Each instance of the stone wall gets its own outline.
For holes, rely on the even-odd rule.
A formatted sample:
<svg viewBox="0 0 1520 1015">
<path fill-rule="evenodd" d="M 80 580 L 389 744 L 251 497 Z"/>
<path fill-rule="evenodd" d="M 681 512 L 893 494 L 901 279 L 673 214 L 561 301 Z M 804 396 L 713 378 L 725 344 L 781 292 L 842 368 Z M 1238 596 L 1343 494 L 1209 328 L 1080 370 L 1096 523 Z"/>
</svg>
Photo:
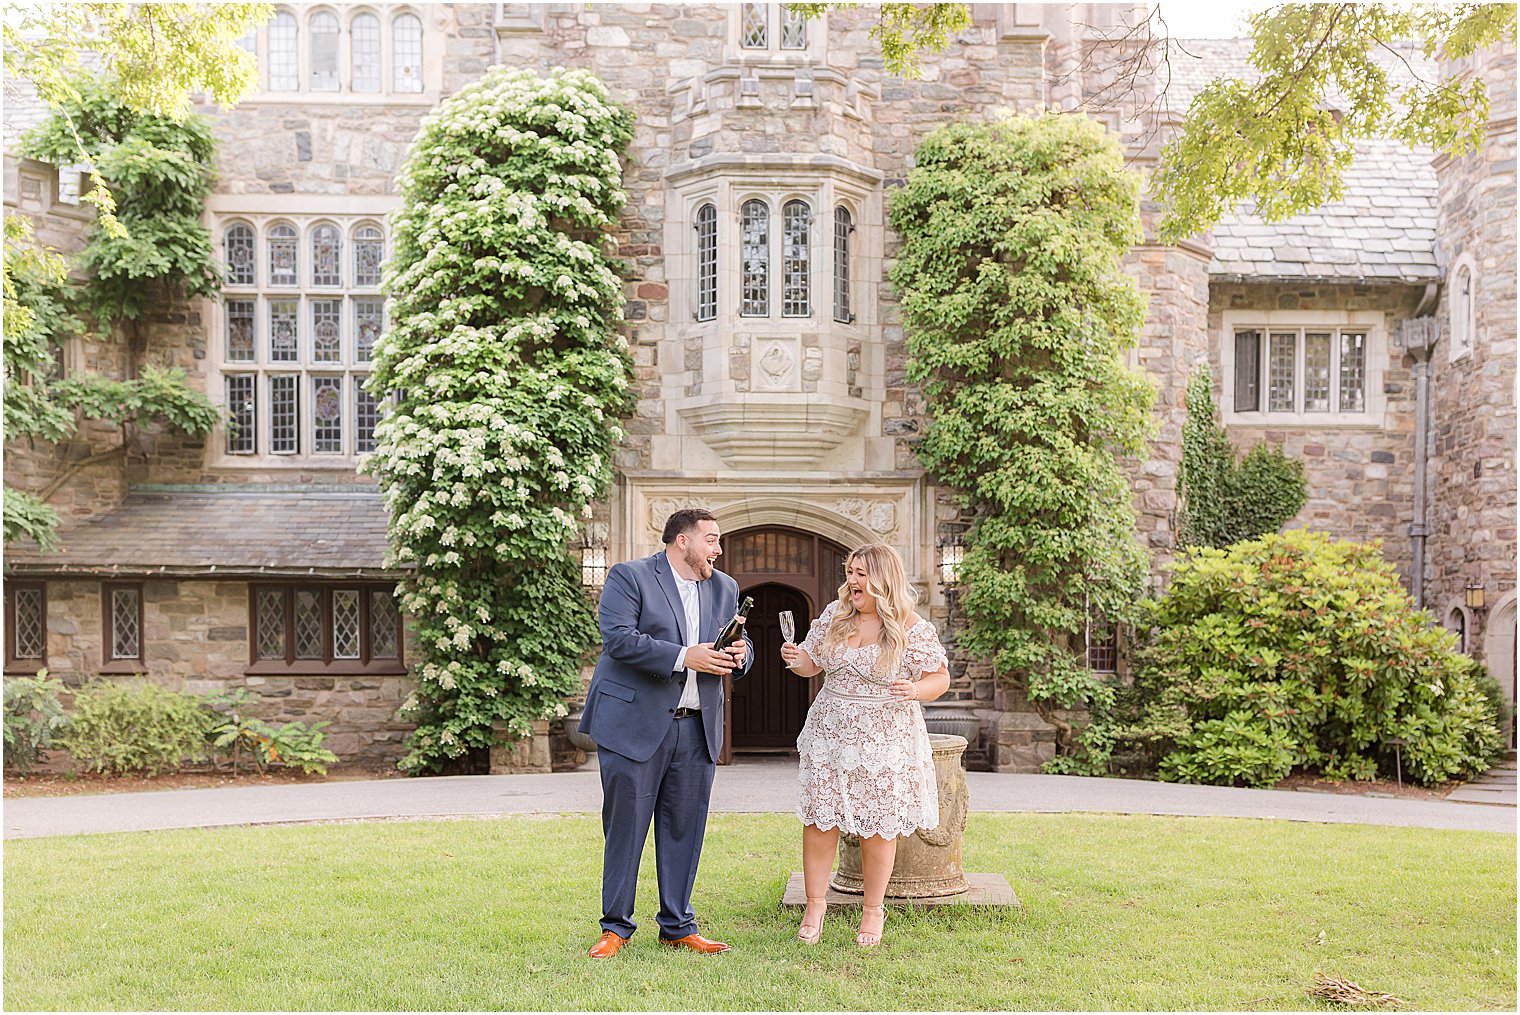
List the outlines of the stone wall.
<svg viewBox="0 0 1520 1015">
<path fill-rule="evenodd" d="M 1514 695 L 1514 610 L 1507 611 L 1509 630 L 1488 630 L 1516 586 L 1516 126 L 1515 50 L 1489 51 L 1447 72 L 1479 75 L 1489 89 L 1492 106 L 1487 134 L 1481 151 L 1458 158 L 1438 157 L 1438 254 L 1448 273 L 1438 312 L 1443 334 L 1432 357 L 1432 427 L 1429 468 L 1429 529 L 1426 601 L 1439 620 L 1451 625 L 1454 611 L 1465 621 L 1469 654 L 1497 668 L 1510 668 L 1494 674 Z M 1473 269 L 1475 312 L 1471 354 L 1452 358 L 1454 289 L 1452 271 L 1460 263 Z M 1485 586 L 1486 609 L 1473 611 L 1462 605 L 1468 583 Z M 1507 639 L 1507 652 L 1495 650 Z"/>
<path fill-rule="evenodd" d="M 244 675 L 249 667 L 249 585 L 243 581 L 143 581 L 143 658 L 140 674 L 110 673 L 104 678 L 120 682 L 143 679 L 193 694 L 208 694 L 244 688 L 257 700 L 252 713 L 271 723 L 330 721 L 325 742 L 347 764 L 390 766 L 400 758 L 410 725 L 396 721 L 395 713 L 411 690 L 411 677 L 399 675 Z M 100 676 L 105 658 L 102 583 L 95 581 L 48 581 L 47 586 L 47 669 L 71 689 Z M 417 661 L 409 629 L 403 645 L 408 666 Z"/>
<path fill-rule="evenodd" d="M 1290 525 L 1310 528 L 1359 542 L 1383 539 L 1385 556 L 1399 567 L 1407 582 L 1412 557 L 1408 533 L 1413 493 L 1414 391 L 1411 374 L 1413 359 L 1394 346 L 1400 322 L 1412 316 L 1423 294 L 1423 287 L 1384 285 L 1214 284 L 1209 305 L 1209 334 L 1215 370 L 1216 403 L 1224 405 L 1220 343 L 1224 338 L 1223 314 L 1227 311 L 1325 311 L 1327 325 L 1336 323 L 1335 313 L 1369 311 L 1383 315 L 1383 330 L 1388 339 L 1383 381 L 1384 412 L 1364 425 L 1326 426 L 1228 426 L 1231 438 L 1242 453 L 1261 441 L 1282 448 L 1286 455 L 1305 464 L 1309 501 Z"/>
</svg>

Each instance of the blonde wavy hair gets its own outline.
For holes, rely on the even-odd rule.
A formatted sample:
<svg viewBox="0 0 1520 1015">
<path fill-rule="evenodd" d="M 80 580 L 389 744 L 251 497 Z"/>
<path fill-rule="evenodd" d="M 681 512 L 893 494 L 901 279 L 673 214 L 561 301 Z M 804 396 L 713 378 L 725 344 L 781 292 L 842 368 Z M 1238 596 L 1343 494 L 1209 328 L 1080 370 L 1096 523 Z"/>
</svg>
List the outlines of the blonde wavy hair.
<svg viewBox="0 0 1520 1015">
<path fill-rule="evenodd" d="M 917 601 L 917 594 L 909 583 L 902 558 L 893 547 L 880 543 L 870 543 L 855 549 L 846 560 L 846 570 L 856 563 L 862 564 L 866 572 L 866 591 L 874 597 L 882 627 L 878 640 L 877 674 L 883 676 L 894 674 L 907 648 L 909 621 Z M 824 646 L 831 649 L 842 644 L 859 629 L 859 615 L 850 599 L 848 576 L 838 588 L 838 607 L 825 637 Z"/>
</svg>

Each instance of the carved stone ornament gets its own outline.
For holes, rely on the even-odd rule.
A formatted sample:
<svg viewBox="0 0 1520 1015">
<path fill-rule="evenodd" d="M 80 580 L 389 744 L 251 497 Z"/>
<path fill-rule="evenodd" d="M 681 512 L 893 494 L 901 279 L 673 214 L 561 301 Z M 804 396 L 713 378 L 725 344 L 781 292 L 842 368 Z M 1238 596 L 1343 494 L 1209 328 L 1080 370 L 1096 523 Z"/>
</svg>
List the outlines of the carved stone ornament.
<svg viewBox="0 0 1520 1015">
<path fill-rule="evenodd" d="M 839 514 L 863 525 L 882 536 L 894 533 L 897 526 L 896 504 L 888 500 L 869 500 L 862 498 L 843 498 L 836 502 L 835 509 Z"/>
<path fill-rule="evenodd" d="M 673 513 L 684 508 L 703 508 L 711 510 L 710 505 L 702 498 L 682 498 L 658 497 L 650 500 L 648 504 L 648 524 L 650 529 L 657 533 L 662 532 L 666 522 Z"/>
</svg>

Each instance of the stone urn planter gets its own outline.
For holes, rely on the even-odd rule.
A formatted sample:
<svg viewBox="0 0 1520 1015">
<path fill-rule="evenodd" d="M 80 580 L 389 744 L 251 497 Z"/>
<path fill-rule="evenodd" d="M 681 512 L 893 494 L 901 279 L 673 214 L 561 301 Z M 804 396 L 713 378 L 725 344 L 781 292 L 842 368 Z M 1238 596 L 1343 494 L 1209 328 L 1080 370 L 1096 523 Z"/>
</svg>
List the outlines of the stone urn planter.
<svg viewBox="0 0 1520 1015">
<path fill-rule="evenodd" d="M 943 734 L 963 737 L 968 741 L 968 745 L 977 743 L 981 729 L 981 721 L 974 713 L 974 704 L 967 702 L 934 702 L 923 706 L 925 726 L 930 734 Z"/>
<path fill-rule="evenodd" d="M 597 746 L 594 740 L 589 736 L 579 731 L 578 727 L 583 715 L 583 708 L 578 707 L 563 718 L 563 728 L 566 736 L 573 746 L 589 755 L 596 752 Z"/>
<path fill-rule="evenodd" d="M 887 899 L 923 899 L 953 896 L 967 892 L 970 886 L 962 867 L 962 842 L 969 808 L 965 775 L 960 760 L 968 741 L 962 736 L 930 733 L 939 799 L 940 825 L 933 829 L 921 829 L 897 840 L 895 866 L 885 894 Z M 839 865 L 829 887 L 847 894 L 861 895 L 864 887 L 859 837 L 842 833 L 839 842 Z"/>
</svg>

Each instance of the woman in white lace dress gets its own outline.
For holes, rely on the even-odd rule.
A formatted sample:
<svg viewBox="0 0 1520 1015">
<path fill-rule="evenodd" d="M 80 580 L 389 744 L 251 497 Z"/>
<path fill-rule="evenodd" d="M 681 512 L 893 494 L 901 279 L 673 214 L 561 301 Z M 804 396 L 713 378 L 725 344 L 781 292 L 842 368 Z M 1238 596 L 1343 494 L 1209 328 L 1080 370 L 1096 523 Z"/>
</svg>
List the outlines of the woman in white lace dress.
<svg viewBox="0 0 1520 1015">
<path fill-rule="evenodd" d="M 946 656 L 933 625 L 913 612 L 915 597 L 898 552 L 883 544 L 866 544 L 849 555 L 838 601 L 827 605 L 800 646 L 786 643 L 781 650 L 784 661 L 798 676 L 811 677 L 822 671 L 826 677 L 798 739 L 800 762 L 799 818 L 803 821 L 804 874 L 807 905 L 797 937 L 809 945 L 818 942 L 826 909 L 825 896 L 841 830 L 860 837 L 864 895 L 857 945 L 869 948 L 879 943 L 885 918 L 884 893 L 893 868 L 897 837 L 939 824 L 938 798 L 932 756 L 920 704 L 943 695 L 949 684 Z"/>
</svg>

